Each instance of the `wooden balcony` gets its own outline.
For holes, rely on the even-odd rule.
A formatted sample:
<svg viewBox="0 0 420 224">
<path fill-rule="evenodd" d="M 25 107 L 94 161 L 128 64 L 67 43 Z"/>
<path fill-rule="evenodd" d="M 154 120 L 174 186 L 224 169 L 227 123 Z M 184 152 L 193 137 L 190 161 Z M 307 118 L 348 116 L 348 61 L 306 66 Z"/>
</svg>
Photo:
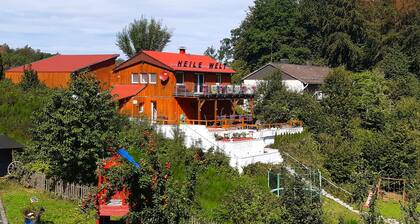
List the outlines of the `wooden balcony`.
<svg viewBox="0 0 420 224">
<path fill-rule="evenodd" d="M 213 99 L 218 99 L 216 98 L 225 99 L 243 99 L 252 98 L 255 94 L 256 90 L 256 86 L 252 87 L 247 86 L 243 85 L 210 85 L 204 84 L 199 86 L 195 84 L 191 83 L 180 85 L 176 85 L 174 91 L 173 96 L 178 97 L 208 98 Z"/>
<path fill-rule="evenodd" d="M 299 120 L 289 120 L 288 122 L 280 123 L 256 124 L 250 114 L 246 115 L 238 115 L 222 116 L 218 116 L 216 120 L 202 120 L 186 119 L 185 121 L 175 120 L 159 119 L 155 121 L 155 124 L 164 125 L 204 125 L 209 128 L 213 128 L 215 129 L 219 128 L 228 130 L 229 129 L 235 130 L 240 129 L 253 129 L 258 130 L 276 128 L 286 128 L 303 127 L 303 122 Z"/>
</svg>

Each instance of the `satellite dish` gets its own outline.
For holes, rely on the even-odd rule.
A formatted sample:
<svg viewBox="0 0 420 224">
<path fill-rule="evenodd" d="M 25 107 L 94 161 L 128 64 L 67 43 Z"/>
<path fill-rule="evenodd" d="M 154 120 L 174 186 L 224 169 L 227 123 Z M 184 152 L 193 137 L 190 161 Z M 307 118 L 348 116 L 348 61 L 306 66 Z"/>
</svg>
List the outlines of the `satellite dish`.
<svg viewBox="0 0 420 224">
<path fill-rule="evenodd" d="M 167 71 L 162 71 L 160 75 L 159 76 L 160 80 L 163 82 L 167 81 L 169 79 L 169 75 Z"/>
</svg>

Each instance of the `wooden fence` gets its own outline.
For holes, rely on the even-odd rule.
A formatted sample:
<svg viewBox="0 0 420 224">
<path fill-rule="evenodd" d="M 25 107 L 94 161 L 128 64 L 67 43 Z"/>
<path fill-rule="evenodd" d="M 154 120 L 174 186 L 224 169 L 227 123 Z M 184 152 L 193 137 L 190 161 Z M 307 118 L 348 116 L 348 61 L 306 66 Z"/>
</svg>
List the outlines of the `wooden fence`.
<svg viewBox="0 0 420 224">
<path fill-rule="evenodd" d="M 94 187 L 81 185 L 73 183 L 67 183 L 62 180 L 58 180 L 47 178 L 45 174 L 39 173 L 32 173 L 24 175 L 20 178 L 21 185 L 22 183 L 26 187 L 34 188 L 42 191 L 51 193 L 55 195 L 64 199 L 71 200 L 81 200 L 85 198 Z"/>
</svg>

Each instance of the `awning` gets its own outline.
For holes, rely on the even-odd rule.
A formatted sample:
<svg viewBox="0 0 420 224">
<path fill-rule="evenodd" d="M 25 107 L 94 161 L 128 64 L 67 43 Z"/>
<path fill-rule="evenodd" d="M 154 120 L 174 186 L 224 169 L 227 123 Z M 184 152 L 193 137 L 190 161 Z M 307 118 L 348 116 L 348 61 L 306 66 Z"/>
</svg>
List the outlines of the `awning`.
<svg viewBox="0 0 420 224">
<path fill-rule="evenodd" d="M 145 85 L 141 85 L 135 84 L 137 85 L 115 85 L 113 89 L 111 90 L 111 94 L 113 95 L 115 99 L 119 100 L 131 97 L 136 95 L 145 88 Z"/>
<path fill-rule="evenodd" d="M 4 135 L 0 135 L 0 150 L 5 149 L 20 149 L 24 148 L 24 146 L 18 143 Z"/>
</svg>

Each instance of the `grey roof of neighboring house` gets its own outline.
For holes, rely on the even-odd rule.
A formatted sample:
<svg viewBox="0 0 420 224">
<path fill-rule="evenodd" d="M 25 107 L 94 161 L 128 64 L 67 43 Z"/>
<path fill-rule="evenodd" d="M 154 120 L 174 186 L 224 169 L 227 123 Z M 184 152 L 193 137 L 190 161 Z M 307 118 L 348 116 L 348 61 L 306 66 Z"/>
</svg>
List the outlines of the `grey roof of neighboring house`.
<svg viewBox="0 0 420 224">
<path fill-rule="evenodd" d="M 323 84 L 326 77 L 331 70 L 330 68 L 321 66 L 305 65 L 288 64 L 278 63 L 269 63 L 246 76 L 242 80 L 248 79 L 252 79 L 261 80 L 268 76 L 270 74 L 262 72 L 265 68 L 270 67 L 281 70 L 281 72 L 293 78 L 301 81 L 307 84 Z"/>
<path fill-rule="evenodd" d="M 20 149 L 24 148 L 24 146 L 18 143 L 4 135 L 0 135 L 0 150 L 5 149 Z"/>
</svg>

